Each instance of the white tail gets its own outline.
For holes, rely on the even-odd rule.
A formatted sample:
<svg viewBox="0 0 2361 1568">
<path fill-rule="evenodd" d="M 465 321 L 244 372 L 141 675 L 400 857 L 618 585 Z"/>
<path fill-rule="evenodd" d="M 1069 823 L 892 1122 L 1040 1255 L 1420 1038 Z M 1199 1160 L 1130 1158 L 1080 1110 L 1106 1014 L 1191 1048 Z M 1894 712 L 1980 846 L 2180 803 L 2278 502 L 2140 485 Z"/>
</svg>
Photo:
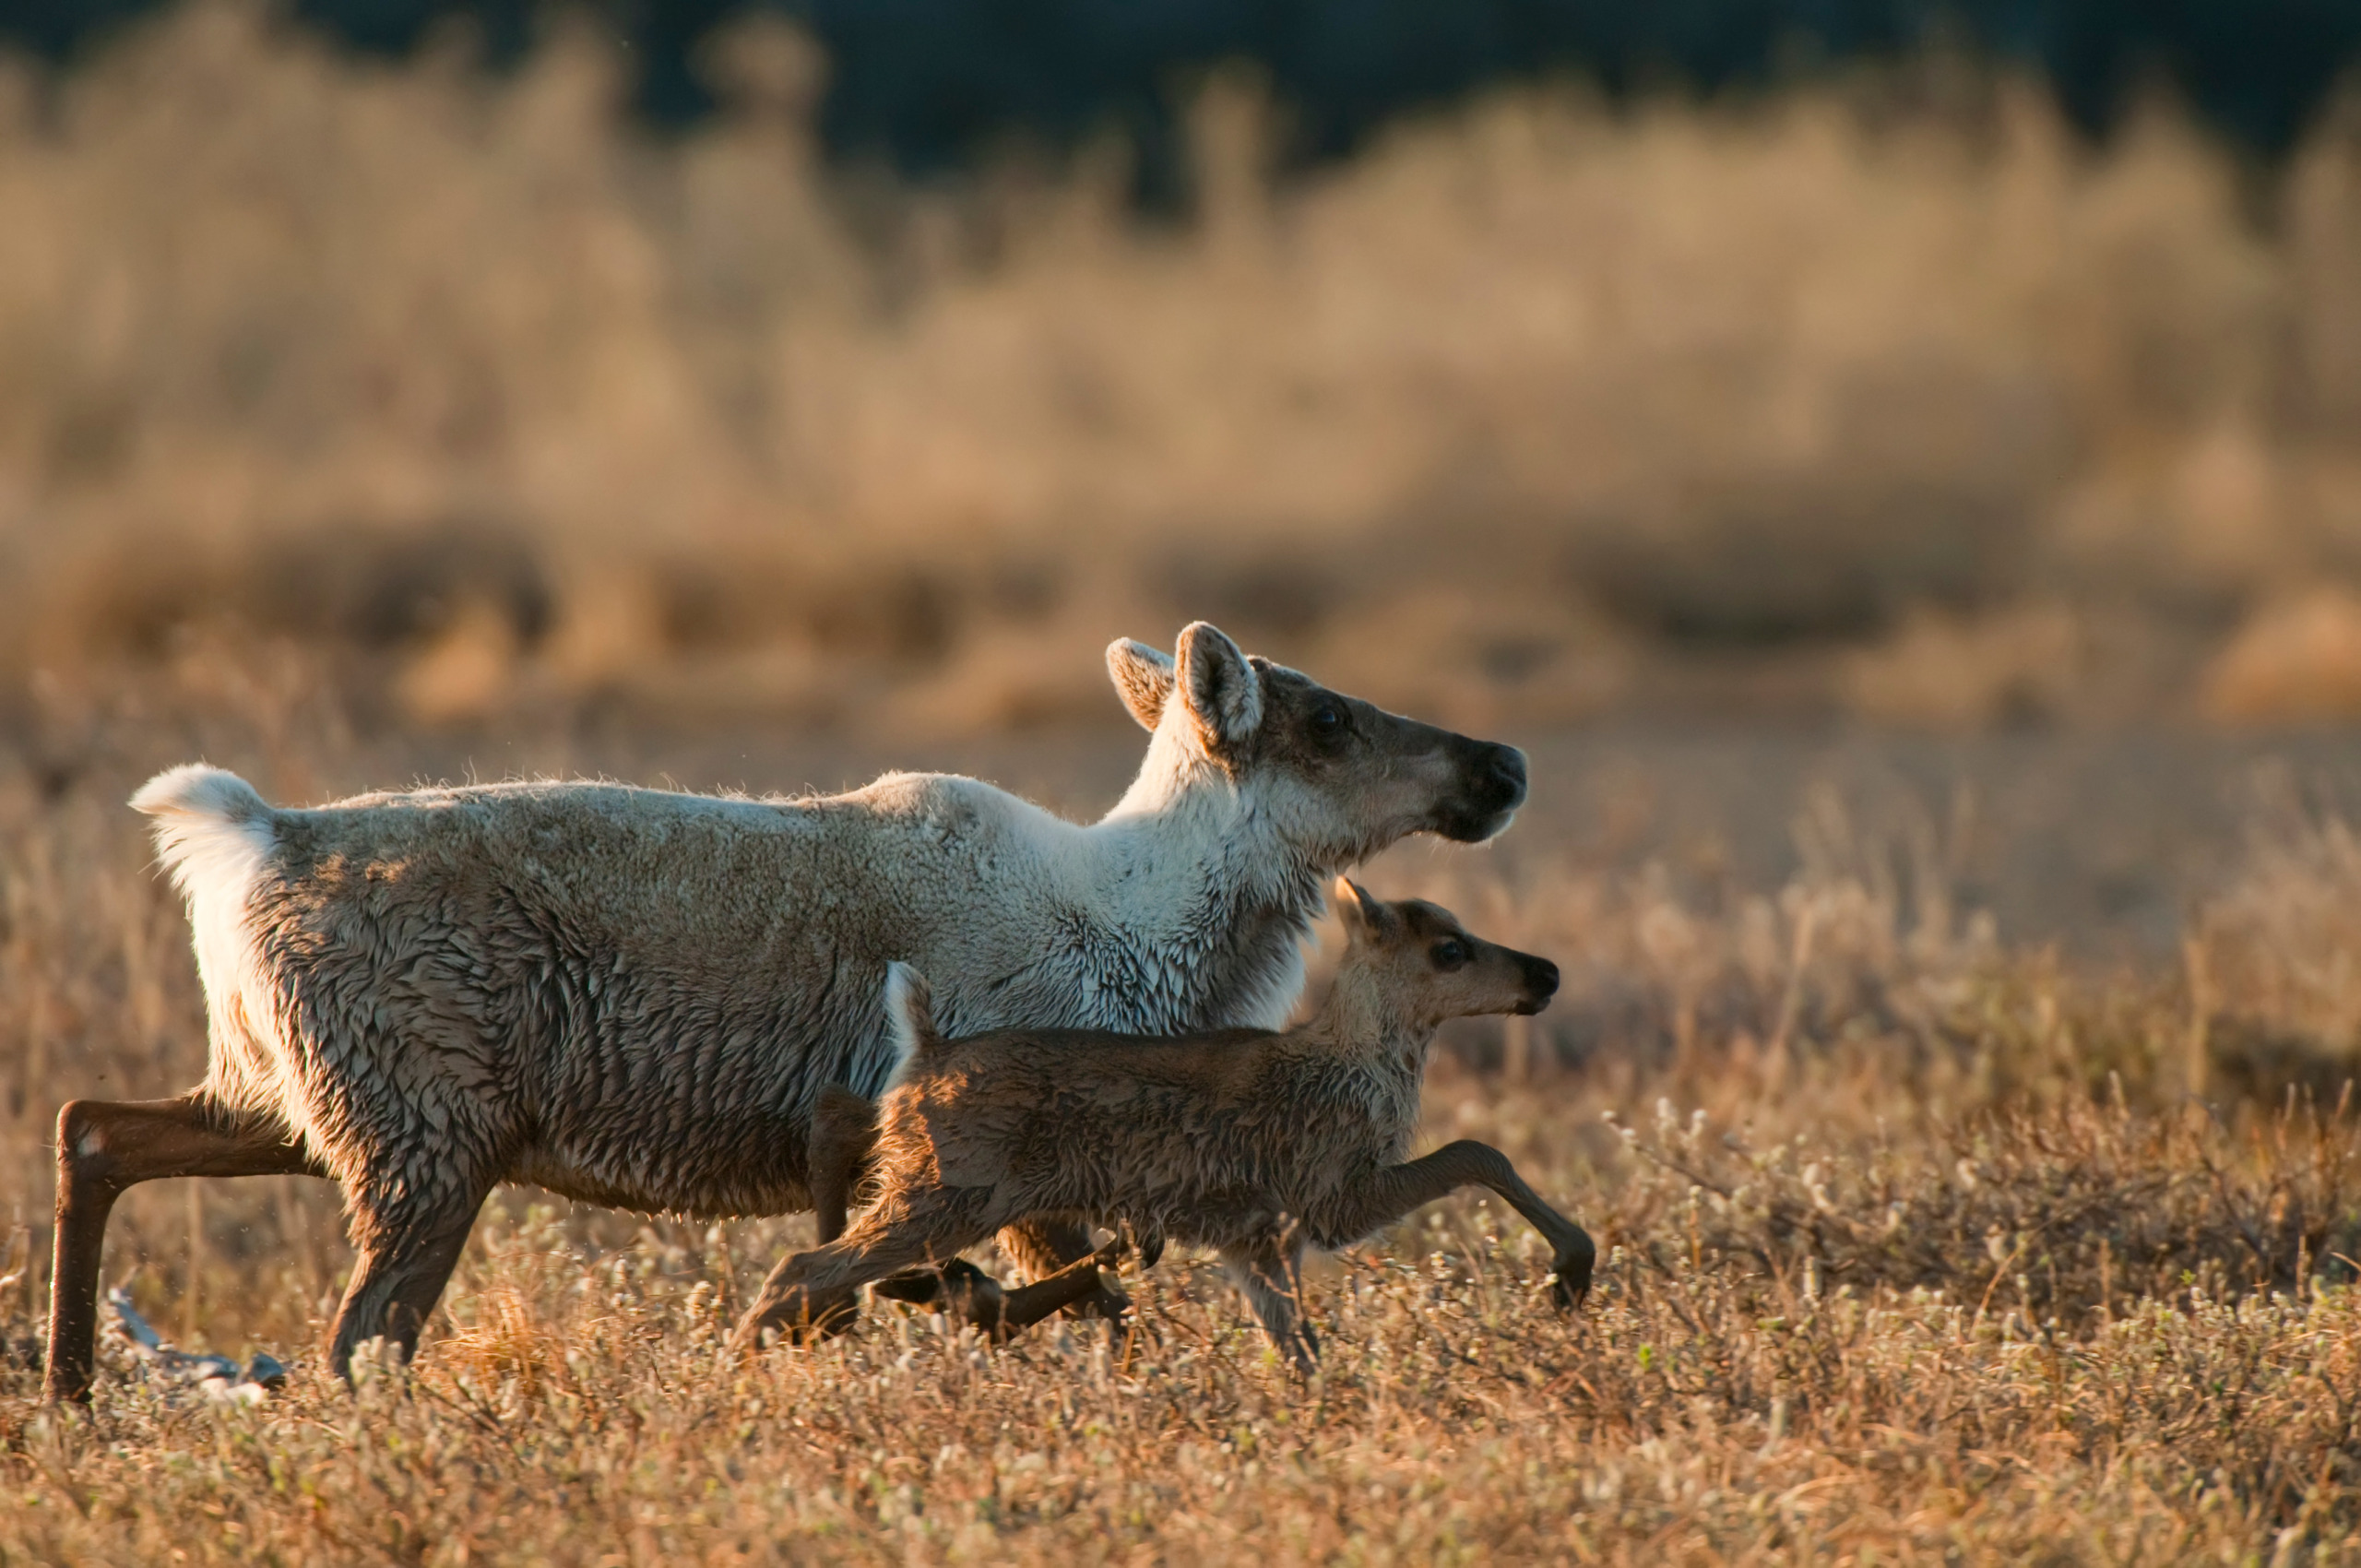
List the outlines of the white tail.
<svg viewBox="0 0 2361 1568">
<path fill-rule="evenodd" d="M 155 831 L 160 861 L 172 872 L 177 887 L 193 902 L 225 894 L 239 904 L 276 842 L 274 811 L 243 778 L 199 763 L 172 767 L 150 779 L 129 802 L 136 810 L 158 818 Z"/>
<path fill-rule="evenodd" d="M 897 961 L 888 964 L 884 998 L 892 1060 L 884 1092 L 899 1086 L 922 1044 L 936 1038 L 931 1008 L 931 989 L 923 976 L 910 965 Z"/>
<path fill-rule="evenodd" d="M 132 807 L 154 817 L 158 854 L 186 902 L 211 1027 L 207 1090 L 227 1106 L 275 1108 L 298 1131 L 310 1124 L 302 1105 L 284 1092 L 280 1058 L 251 1027 L 253 1020 L 268 1016 L 270 990 L 255 955 L 246 916 L 277 842 L 276 814 L 251 786 L 232 773 L 202 765 L 184 765 L 156 776 L 131 799 Z"/>
</svg>

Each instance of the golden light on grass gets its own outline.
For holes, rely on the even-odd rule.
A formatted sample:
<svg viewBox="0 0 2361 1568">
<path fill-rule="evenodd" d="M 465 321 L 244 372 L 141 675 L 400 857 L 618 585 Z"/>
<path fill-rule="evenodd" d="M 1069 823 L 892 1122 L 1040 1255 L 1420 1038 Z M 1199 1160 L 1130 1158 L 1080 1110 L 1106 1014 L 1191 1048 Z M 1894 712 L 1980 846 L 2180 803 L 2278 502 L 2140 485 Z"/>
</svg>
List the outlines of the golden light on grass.
<svg viewBox="0 0 2361 1568">
<path fill-rule="evenodd" d="M 1930 65 L 1706 105 L 1529 85 L 1392 130 L 1345 164 L 1275 179 L 1266 104 L 1228 74 L 1195 108 L 1201 220 L 1142 221 L 1103 149 L 920 190 L 823 164 L 812 131 L 816 61 L 791 33 L 741 34 L 715 125 L 659 142 L 619 111 L 617 62 L 563 27 L 514 77 L 340 56 L 239 4 L 198 3 L 129 34 L 51 89 L 0 71 L 0 1562 L 2361 1562 L 2360 849 L 2346 819 L 2288 785 L 2196 876 L 2171 867 L 2202 739 L 2106 726 L 2156 718 L 2259 726 L 2360 714 L 2361 140 L 2332 113 L 2278 173 L 2244 171 L 2168 110 L 2088 146 L 2031 83 Z M 725 1360 L 726 1326 L 807 1218 L 694 1225 L 494 1198 L 413 1370 L 327 1385 L 314 1350 L 349 1262 L 332 1190 L 293 1178 L 135 1190 L 116 1211 L 107 1270 L 173 1331 L 298 1361 L 290 1391 L 251 1409 L 176 1398 L 107 1349 L 90 1412 L 37 1406 L 54 1116 L 67 1097 L 170 1094 L 202 1072 L 204 1016 L 181 912 L 123 800 L 155 767 L 203 755 L 291 803 L 426 777 L 607 770 L 650 783 L 830 785 L 884 763 L 958 759 L 1102 807 L 1093 722 L 1127 736 L 1098 650 L 1203 616 L 1350 691 L 1536 746 L 1536 800 L 1498 849 L 1398 851 L 1370 874 L 1564 967 L 1565 991 L 1520 1037 L 1454 1035 L 1430 1081 L 1429 1132 L 1494 1141 L 1608 1249 L 1584 1314 L 1549 1313 L 1535 1240 L 1497 1205 L 1453 1201 L 1312 1278 L 1326 1370 L 1291 1382 L 1202 1259 L 1134 1274 L 1136 1336 L 1056 1326 L 997 1350 L 889 1309 L 818 1350 Z M 1947 818 L 1912 793 L 1975 745 L 2027 799 L 1987 818 L 1964 783 Z M 2094 929 L 2016 931 L 1985 907 L 1994 864 Z M 1832 782 L 1856 751 L 1919 779 L 1874 810 Z M 1848 729 L 1764 726 L 1792 713 L 1960 732 L 1879 749 Z M 1703 711 L 1749 721 L 1704 742 L 1658 719 Z M 1797 819 L 1765 803 L 1799 747 Z"/>
<path fill-rule="evenodd" d="M 2206 671 L 2199 695 L 2205 716 L 2223 721 L 2267 723 L 2361 717 L 2361 596 L 2341 587 L 2323 587 L 2264 602 L 2244 624 Z"/>
<path fill-rule="evenodd" d="M 248 682 L 212 661 L 180 685 L 55 700 L 91 748 L 47 784 L 21 752 L 0 773 L 0 995 L 40 1002 L 0 1011 L 0 1154 L 25 1228 L 6 1247 L 0 1317 L 0 1550 L 38 1560 L 400 1558 L 434 1563 L 710 1560 L 742 1551 L 836 1561 L 1303 1557 L 1640 1562 L 2033 1554 L 2058 1538 L 2107 1540 L 2140 1561 L 2302 1550 L 2333 1561 L 2361 1532 L 2351 1387 L 2361 1373 L 2361 1112 L 2344 1097 L 2360 1028 L 2361 859 L 2341 822 L 2289 804 L 2260 815 L 2236 872 L 2186 925 L 2191 961 L 2093 967 L 2005 941 L 1942 876 L 1949 849 L 1914 829 L 1894 843 L 1823 795 L 1799 827 L 1803 867 L 1786 885 L 1701 887 L 1670 872 L 1588 869 L 1554 839 L 1516 856 L 1398 854 L 1370 874 L 1563 964 L 1567 988 L 1533 1027 L 1523 1084 L 1481 1070 L 1494 1041 L 1461 1039 L 1430 1081 L 1429 1134 L 1496 1142 L 1607 1249 L 1594 1301 L 1572 1320 L 1548 1311 L 1536 1241 L 1498 1205 L 1455 1200 L 1313 1276 L 1311 1307 L 1326 1346 L 1319 1380 L 1291 1382 L 1210 1265 L 1181 1252 L 1141 1276 L 1137 1336 L 1113 1345 L 1055 1324 L 1000 1351 L 882 1306 L 848 1338 L 737 1362 L 720 1351 L 729 1323 L 774 1258 L 810 1241 L 808 1218 L 704 1227 L 494 1199 L 413 1372 L 374 1371 L 352 1395 L 319 1378 L 315 1350 L 343 1267 L 330 1189 L 293 1179 L 209 1184 L 203 1251 L 187 1248 L 183 1193 L 137 1189 L 119 1209 L 108 1266 L 171 1324 L 198 1262 L 203 1338 L 231 1355 L 262 1347 L 299 1363 L 289 1393 L 231 1411 L 141 1382 L 121 1351 L 103 1351 L 98 1404 L 84 1416 L 36 1405 L 48 1127 L 66 1095 L 163 1093 L 197 1075 L 203 1019 L 174 906 L 120 800 L 156 744 L 336 778 L 403 766 L 341 731 L 300 681 Z M 2202 1051 L 2207 1105 L 2185 1098 L 2192 1051 Z M 107 710 L 172 713 L 172 737 Z"/>
</svg>

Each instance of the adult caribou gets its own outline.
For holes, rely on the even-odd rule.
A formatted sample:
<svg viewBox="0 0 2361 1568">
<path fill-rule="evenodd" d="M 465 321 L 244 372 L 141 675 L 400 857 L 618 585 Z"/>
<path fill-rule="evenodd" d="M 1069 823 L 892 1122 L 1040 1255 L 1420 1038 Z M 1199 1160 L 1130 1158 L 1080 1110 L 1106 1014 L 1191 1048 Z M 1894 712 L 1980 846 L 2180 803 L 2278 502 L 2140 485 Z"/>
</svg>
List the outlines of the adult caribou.
<svg viewBox="0 0 2361 1568">
<path fill-rule="evenodd" d="M 908 962 L 931 980 L 937 1025 L 950 1034 L 1062 1026 L 1144 1035 L 1283 1025 L 1304 983 L 1300 950 L 1329 876 L 1415 832 L 1477 842 L 1504 829 L 1526 791 L 1523 754 L 1386 713 L 1239 648 L 1202 622 L 1181 632 L 1175 659 L 1125 639 L 1107 653 L 1114 684 L 1152 739 L 1138 778 L 1103 820 L 1078 826 L 971 778 L 896 773 L 839 797 L 763 800 L 658 792 L 599 783 L 519 783 L 369 795 L 314 809 L 273 808 L 235 775 L 194 764 L 160 774 L 135 796 L 187 902 L 209 1016 L 209 1071 L 199 1087 L 161 1102 L 71 1101 L 59 1114 L 57 1223 L 45 1392 L 58 1400 L 88 1396 L 102 1234 L 112 1205 L 128 1186 L 156 1178 L 303 1173 L 340 1182 L 359 1257 L 334 1324 L 328 1364 L 341 1375 L 360 1341 L 384 1335 L 409 1355 L 492 1185 L 523 1181 L 601 1206 L 717 1217 L 781 1214 L 810 1206 L 809 1128 L 825 1088 L 877 1094 L 895 1061 L 882 997 L 889 963 Z M 1003 1238 L 1026 1268 L 1048 1274 L 1090 1253 L 1078 1226 L 1034 1223 Z M 1078 1305 L 1111 1316 L 1128 1303 L 1101 1286 Z"/>
</svg>

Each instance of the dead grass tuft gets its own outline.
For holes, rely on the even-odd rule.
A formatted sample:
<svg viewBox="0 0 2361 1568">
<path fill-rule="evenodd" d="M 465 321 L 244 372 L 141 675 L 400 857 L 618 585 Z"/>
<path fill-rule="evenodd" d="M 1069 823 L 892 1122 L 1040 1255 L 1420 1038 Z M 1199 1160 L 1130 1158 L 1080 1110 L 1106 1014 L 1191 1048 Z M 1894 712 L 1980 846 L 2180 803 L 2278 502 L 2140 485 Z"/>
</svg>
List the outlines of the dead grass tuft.
<svg viewBox="0 0 2361 1568">
<path fill-rule="evenodd" d="M 149 1383 L 111 1345 L 87 1416 L 36 1406 L 50 1123 L 65 1095 L 166 1093 L 197 1075 L 202 1016 L 180 916 L 119 800 L 156 762 L 199 752 L 249 769 L 268 790 L 324 794 L 416 765 L 344 725 L 338 687 L 316 666 L 251 670 L 217 649 L 168 685 L 52 688 L 0 762 L 0 1159 L 19 1219 L 1 1256 L 0 1554 L 48 1561 L 396 1559 L 433 1563 L 719 1560 L 737 1554 L 869 1562 L 1476 1558 L 1648 1563 L 2057 1556 L 2062 1540 L 2128 1561 L 2344 1561 L 2360 1555 L 2361 1114 L 2350 1101 L 2352 835 L 2331 813 L 2284 803 L 2259 815 L 2237 873 L 2193 916 L 2179 962 L 2097 971 L 2008 942 L 1960 886 L 1968 824 L 1900 812 L 1885 830 L 1823 793 L 1797 825 L 1798 873 L 1762 891 L 1678 860 L 1622 873 L 1552 840 L 1518 855 L 1401 854 L 1379 870 L 1387 891 L 1440 896 L 1484 931 L 1564 959 L 1568 983 L 1510 1082 L 1496 1035 L 1463 1034 L 1430 1079 L 1430 1132 L 1493 1140 L 1607 1244 L 1594 1301 L 1572 1320 L 1548 1311 L 1538 1239 L 1490 1201 L 1454 1200 L 1316 1273 L 1310 1307 L 1328 1346 L 1323 1376 L 1299 1386 L 1275 1364 L 1215 1271 L 1182 1254 L 1141 1277 L 1135 1338 L 1055 1327 L 1000 1350 L 891 1309 L 816 1351 L 726 1360 L 726 1326 L 777 1254 L 809 1239 L 803 1218 L 701 1228 L 496 1197 L 411 1372 L 373 1368 L 350 1395 L 319 1377 L 314 1352 L 348 1261 L 331 1193 L 294 1180 L 137 1189 L 117 1210 L 108 1268 L 180 1336 L 295 1360 L 293 1387 L 258 1408 L 219 1408 Z M 520 766 L 565 766 L 564 731 L 543 737 Z"/>
</svg>

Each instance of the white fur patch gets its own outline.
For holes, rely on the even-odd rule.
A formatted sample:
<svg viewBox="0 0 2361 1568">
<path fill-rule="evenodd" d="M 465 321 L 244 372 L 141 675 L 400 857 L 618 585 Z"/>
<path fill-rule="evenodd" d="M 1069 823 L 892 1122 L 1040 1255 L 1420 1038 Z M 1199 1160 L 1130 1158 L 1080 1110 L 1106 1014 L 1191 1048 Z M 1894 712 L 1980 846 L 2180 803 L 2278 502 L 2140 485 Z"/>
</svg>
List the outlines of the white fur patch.
<svg viewBox="0 0 2361 1568">
<path fill-rule="evenodd" d="M 270 1042 L 255 1037 L 248 1020 L 269 1017 L 275 1010 L 271 988 L 257 957 L 247 921 L 253 891 L 277 845 L 276 813 L 250 785 L 231 772 L 194 763 L 161 772 L 133 796 L 132 807 L 155 817 L 159 858 L 187 902 L 198 969 L 207 997 L 212 1048 L 208 1084 L 226 1103 L 272 1108 L 300 1122 L 296 1102 L 280 1092 L 281 1063 Z"/>
<path fill-rule="evenodd" d="M 933 1034 L 930 990 L 924 978 L 913 967 L 898 961 L 888 964 L 884 997 L 886 1015 L 891 1064 L 884 1089 L 888 1092 L 901 1084 L 922 1042 Z"/>
<path fill-rule="evenodd" d="M 159 818 L 155 830 L 160 860 L 172 873 L 176 885 L 191 900 L 200 897 L 200 890 L 233 885 L 242 890 L 276 844 L 272 810 L 243 778 L 203 764 L 188 764 L 160 773 L 131 798 L 133 809 Z"/>
</svg>

